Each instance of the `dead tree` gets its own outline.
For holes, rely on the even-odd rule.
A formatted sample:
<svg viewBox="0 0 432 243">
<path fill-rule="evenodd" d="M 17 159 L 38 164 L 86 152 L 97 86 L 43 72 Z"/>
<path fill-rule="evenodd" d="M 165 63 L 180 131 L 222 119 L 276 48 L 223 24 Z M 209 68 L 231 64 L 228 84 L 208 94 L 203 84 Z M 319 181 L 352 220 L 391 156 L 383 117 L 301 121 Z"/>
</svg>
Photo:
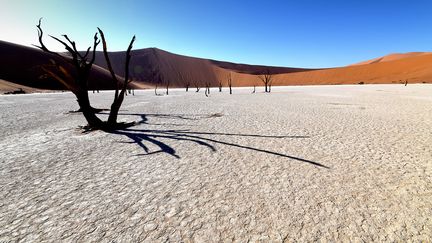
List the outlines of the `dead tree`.
<svg viewBox="0 0 432 243">
<path fill-rule="evenodd" d="M 63 64 L 51 59 L 51 64 L 45 65 L 41 67 L 45 73 L 61 83 L 76 96 L 79 107 L 85 118 L 88 123 L 88 129 L 94 129 L 111 130 L 132 124 L 117 123 L 117 118 L 118 112 L 123 100 L 126 89 L 129 83 L 129 73 L 128 75 L 130 57 L 130 53 L 135 37 L 133 37 L 126 53 L 125 74 L 120 93 L 119 88 L 120 83 L 113 71 L 107 55 L 105 38 L 102 31 L 98 28 L 102 38 L 106 60 L 113 78 L 116 89 L 115 93 L 114 102 L 112 103 L 108 121 L 103 121 L 96 116 L 97 109 L 94 109 L 90 104 L 88 93 L 88 80 L 92 66 L 95 60 L 96 49 L 100 41 L 96 32 L 94 36 L 93 47 L 89 47 L 83 55 L 77 50 L 75 42 L 70 39 L 67 35 L 63 35 L 65 41 L 53 36 L 49 36 L 63 45 L 70 56 L 66 56 L 49 50 L 45 45 L 43 41 L 43 32 L 40 19 L 37 26 L 38 32 L 38 38 L 40 46 L 35 46 L 63 61 Z M 89 50 L 92 50 L 91 55 Z"/>
<path fill-rule="evenodd" d="M 166 83 L 166 95 L 169 95 L 169 91 L 170 81 L 168 80 L 164 83 Z"/>
<path fill-rule="evenodd" d="M 219 81 L 219 92 L 222 92 L 222 88 L 223 84 L 222 86 L 222 81 Z"/>
<path fill-rule="evenodd" d="M 184 75 L 180 72 L 178 72 L 178 74 L 180 81 L 184 83 L 186 91 L 187 92 L 188 92 L 190 85 L 190 80 L 188 79 L 188 75 Z"/>
<path fill-rule="evenodd" d="M 256 93 L 256 85 L 254 85 L 254 88 L 252 93 Z"/>
<path fill-rule="evenodd" d="M 160 96 L 161 95 L 157 93 L 158 85 L 162 83 L 162 77 L 160 72 L 159 69 L 155 68 L 152 68 L 150 72 L 150 82 L 154 83 L 155 85 L 154 92 L 156 96 Z"/>
<path fill-rule="evenodd" d="M 232 94 L 232 82 L 231 71 L 228 76 L 228 81 L 229 93 Z"/>
<path fill-rule="evenodd" d="M 210 94 L 210 83 L 208 82 L 204 83 L 206 84 L 206 89 L 204 94 L 205 94 L 207 98 Z"/>
<path fill-rule="evenodd" d="M 264 83 L 265 87 L 265 92 L 268 93 L 266 92 L 271 92 L 271 85 L 273 77 L 273 76 L 268 69 L 267 69 L 265 73 L 259 76 L 259 79 Z"/>
<path fill-rule="evenodd" d="M 205 96 L 208 97 L 210 94 L 210 83 L 208 82 L 206 82 Z"/>
<path fill-rule="evenodd" d="M 196 92 L 199 92 L 200 88 L 197 81 L 196 83 L 195 81 Z"/>
</svg>

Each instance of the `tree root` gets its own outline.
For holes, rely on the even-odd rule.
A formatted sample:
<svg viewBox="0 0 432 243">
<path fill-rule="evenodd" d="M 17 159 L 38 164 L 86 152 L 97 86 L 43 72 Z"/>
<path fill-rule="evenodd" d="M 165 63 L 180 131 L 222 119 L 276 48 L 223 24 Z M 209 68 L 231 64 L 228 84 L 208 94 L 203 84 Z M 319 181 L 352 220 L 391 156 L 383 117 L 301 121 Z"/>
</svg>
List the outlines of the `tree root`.
<svg viewBox="0 0 432 243">
<path fill-rule="evenodd" d="M 103 111 L 109 111 L 109 109 L 97 108 L 95 108 L 91 107 L 91 110 L 96 114 L 97 114 Z M 78 113 L 82 112 L 82 109 L 81 108 L 75 111 L 69 111 L 69 113 Z"/>
<path fill-rule="evenodd" d="M 89 133 L 95 131 L 101 130 L 102 131 L 109 132 L 113 131 L 120 130 L 134 126 L 140 123 L 136 122 L 120 122 L 113 124 L 108 124 L 107 122 L 103 122 L 101 125 L 97 126 L 91 126 L 87 124 L 88 125 L 83 126 L 79 126 L 79 129 L 82 130 L 82 133 Z"/>
</svg>

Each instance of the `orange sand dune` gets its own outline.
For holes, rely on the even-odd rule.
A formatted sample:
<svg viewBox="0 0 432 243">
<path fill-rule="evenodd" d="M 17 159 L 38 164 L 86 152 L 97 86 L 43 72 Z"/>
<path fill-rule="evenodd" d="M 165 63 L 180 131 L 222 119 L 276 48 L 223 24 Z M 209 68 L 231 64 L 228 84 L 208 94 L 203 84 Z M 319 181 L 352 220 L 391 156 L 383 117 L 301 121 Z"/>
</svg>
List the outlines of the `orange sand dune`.
<svg viewBox="0 0 432 243">
<path fill-rule="evenodd" d="M 376 58 L 369 60 L 353 64 L 349 65 L 352 66 L 360 65 L 371 64 L 381 62 L 393 61 L 396 60 L 413 57 L 432 54 L 431 52 L 410 52 L 408 53 L 397 53 L 391 54 L 381 57 Z"/>
<path fill-rule="evenodd" d="M 361 82 L 366 83 L 401 83 L 406 81 L 413 82 L 432 82 L 432 53 L 423 52 L 402 54 L 393 54 L 382 58 L 369 64 L 357 65 L 345 67 L 324 69 L 307 69 L 293 68 L 271 67 L 230 63 L 178 55 L 154 48 L 135 50 L 132 54 L 131 69 L 131 75 L 138 83 L 144 81 L 149 84 L 154 84 L 158 81 L 152 80 L 150 73 L 151 69 L 158 68 L 165 80 L 169 80 L 172 87 L 182 87 L 187 83 L 203 86 L 207 82 L 216 87 L 220 81 L 226 86 L 229 74 L 231 74 L 234 86 L 245 86 L 262 85 L 262 82 L 256 74 L 268 70 L 275 75 L 273 85 L 303 85 L 326 84 L 356 84 Z M 115 69 L 121 74 L 124 67 L 118 64 L 123 64 L 124 52 L 116 52 L 110 54 L 114 62 Z M 98 53 L 96 63 L 102 67 L 106 66 L 102 53 Z"/>
<path fill-rule="evenodd" d="M 328 84 L 385 83 L 402 83 L 406 81 L 411 82 L 432 82 L 432 53 L 420 52 L 401 54 L 394 54 L 345 67 L 322 69 L 309 69 L 239 64 L 178 55 L 155 48 L 135 50 L 131 52 L 130 76 L 133 81 L 131 86 L 135 88 L 148 88 L 156 85 L 163 86 L 169 82 L 170 87 L 183 87 L 187 84 L 202 87 L 208 84 L 212 86 L 218 86 L 220 81 L 225 87 L 230 74 L 233 81 L 233 86 L 258 86 L 263 85 L 258 75 L 267 71 L 273 74 L 273 85 L 305 85 Z M 54 80 L 39 79 L 42 74 L 38 66 L 48 63 L 52 56 L 37 49 L 0 41 L 0 78 L 15 83 L 31 87 L 49 89 L 63 89 L 63 87 Z M 106 63 L 102 52 L 97 52 L 95 63 L 92 70 L 89 87 L 93 89 L 112 89 L 114 86 L 106 69 Z M 118 75 L 124 75 L 124 64 L 125 52 L 110 52 L 110 56 L 113 67 Z M 159 73 L 161 78 L 155 78 L 154 73 Z"/>
<path fill-rule="evenodd" d="M 155 48 L 149 48 L 145 49 L 135 50 L 131 52 L 130 75 L 134 81 L 163 85 L 169 80 L 171 87 L 182 87 L 187 83 L 192 85 L 204 86 L 207 82 L 213 86 L 217 86 L 220 79 L 224 80 L 229 73 L 250 74 L 264 73 L 268 70 L 272 73 L 287 73 L 312 70 L 311 69 L 265 66 L 241 64 L 211 60 L 207 59 L 184 56 L 175 54 Z M 114 70 L 120 75 L 124 75 L 124 64 L 125 52 L 111 52 L 110 57 Z M 95 63 L 100 66 L 106 68 L 107 66 L 102 52 L 97 52 Z M 162 80 L 155 80 L 152 74 L 156 70 L 161 72 Z"/>
<path fill-rule="evenodd" d="M 432 54 L 425 54 L 410 57 L 382 62 L 377 62 L 365 65 L 361 65 L 345 67 L 294 73 L 290 74 L 276 75 L 277 84 L 354 84 L 362 82 L 366 83 L 402 83 L 406 80 L 411 83 L 416 82 L 432 82 Z"/>
</svg>

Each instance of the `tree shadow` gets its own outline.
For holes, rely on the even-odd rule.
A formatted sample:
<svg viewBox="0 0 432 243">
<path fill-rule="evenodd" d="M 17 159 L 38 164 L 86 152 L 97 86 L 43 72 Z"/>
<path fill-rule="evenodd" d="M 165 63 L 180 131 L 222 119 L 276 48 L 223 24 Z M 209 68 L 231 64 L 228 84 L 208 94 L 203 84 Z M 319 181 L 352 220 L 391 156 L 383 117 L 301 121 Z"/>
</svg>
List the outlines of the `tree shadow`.
<svg viewBox="0 0 432 243">
<path fill-rule="evenodd" d="M 166 153 L 174 157 L 179 159 L 180 157 L 174 148 L 161 140 L 165 140 L 188 141 L 204 147 L 214 152 L 218 151 L 213 144 L 217 144 L 249 150 L 263 153 L 275 156 L 286 158 L 300 162 L 307 163 L 322 168 L 331 169 L 321 163 L 273 151 L 250 146 L 243 145 L 232 142 L 228 142 L 219 140 L 218 139 L 205 137 L 205 135 L 218 136 L 249 137 L 271 139 L 306 139 L 310 136 L 275 136 L 269 135 L 247 134 L 225 133 L 190 131 L 189 129 L 179 129 L 175 130 L 171 129 L 164 130 L 140 129 L 126 128 L 119 130 L 112 131 L 109 133 L 126 136 L 132 140 L 126 143 L 135 143 L 143 149 L 145 153 L 140 155 L 150 155 L 160 153 Z M 191 118 L 185 115 L 145 114 L 122 114 L 126 115 L 140 116 L 142 120 L 137 123 L 149 125 L 148 116 L 163 118 L 186 120 L 198 120 L 204 118 L 211 118 L 215 116 L 209 115 L 201 116 Z M 159 148 L 157 151 L 150 151 L 149 147 L 145 144 L 152 144 Z"/>
</svg>

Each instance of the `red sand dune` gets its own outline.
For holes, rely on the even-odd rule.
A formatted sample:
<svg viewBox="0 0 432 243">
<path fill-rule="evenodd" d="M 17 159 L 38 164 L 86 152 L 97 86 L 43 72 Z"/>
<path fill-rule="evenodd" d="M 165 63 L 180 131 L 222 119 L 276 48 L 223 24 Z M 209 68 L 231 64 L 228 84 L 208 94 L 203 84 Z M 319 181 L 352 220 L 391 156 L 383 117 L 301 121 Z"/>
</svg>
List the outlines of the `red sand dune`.
<svg viewBox="0 0 432 243">
<path fill-rule="evenodd" d="M 420 52 L 401 54 L 393 54 L 345 67 L 322 69 L 309 69 L 265 66 L 241 64 L 184 56 L 171 53 L 155 48 L 133 50 L 130 68 L 130 75 L 133 81 L 133 88 L 147 88 L 156 84 L 163 85 L 168 79 L 171 87 L 184 87 L 187 82 L 193 87 L 197 85 L 201 87 L 208 83 L 212 86 L 217 86 L 220 81 L 225 87 L 230 73 L 233 80 L 233 86 L 244 86 L 263 85 L 257 74 L 268 71 L 274 74 L 273 85 L 302 85 L 329 84 L 388 83 L 418 82 L 432 82 L 432 53 Z M 31 87 L 49 89 L 62 89 L 64 88 L 54 80 L 39 79 L 42 73 L 38 66 L 48 63 L 52 56 L 37 49 L 0 41 L 0 78 L 14 83 Z M 92 71 L 90 82 L 90 89 L 112 89 L 113 87 L 102 52 L 97 52 L 95 64 Z M 113 67 L 118 75 L 123 76 L 125 52 L 111 52 L 110 55 Z M 162 75 L 162 81 L 154 78 L 155 69 Z"/>
</svg>

